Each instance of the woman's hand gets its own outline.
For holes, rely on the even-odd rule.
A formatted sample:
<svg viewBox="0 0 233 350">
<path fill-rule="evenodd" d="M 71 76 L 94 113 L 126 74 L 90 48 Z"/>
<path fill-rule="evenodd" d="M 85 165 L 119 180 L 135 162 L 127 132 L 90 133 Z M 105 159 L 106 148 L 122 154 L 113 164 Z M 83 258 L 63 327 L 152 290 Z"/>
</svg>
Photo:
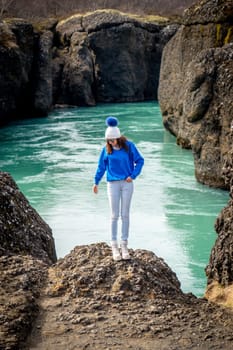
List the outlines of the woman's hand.
<svg viewBox="0 0 233 350">
<path fill-rule="evenodd" d="M 130 177 L 127 177 L 125 181 L 128 182 L 132 182 L 134 180 Z"/>
<path fill-rule="evenodd" d="M 98 192 L 98 185 L 94 184 L 96 185 L 93 185 L 93 191 L 96 195 Z"/>
</svg>

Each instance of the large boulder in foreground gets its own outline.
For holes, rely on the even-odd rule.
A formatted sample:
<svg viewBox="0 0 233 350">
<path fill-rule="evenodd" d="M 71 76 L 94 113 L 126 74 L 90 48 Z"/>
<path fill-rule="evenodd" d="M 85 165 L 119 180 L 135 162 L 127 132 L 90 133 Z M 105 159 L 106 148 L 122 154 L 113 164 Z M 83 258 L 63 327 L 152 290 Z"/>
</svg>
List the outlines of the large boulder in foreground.
<svg viewBox="0 0 233 350">
<path fill-rule="evenodd" d="M 155 298 L 159 296 L 165 296 L 169 297 L 178 296 L 182 297 L 183 294 L 180 288 L 180 283 L 175 274 L 163 260 L 162 258 L 158 258 L 154 253 L 142 250 L 135 250 L 132 254 L 132 259 L 128 261 L 121 261 L 115 264 L 112 259 L 112 255 L 110 247 L 104 243 L 82 246 L 78 246 L 68 255 L 63 259 L 59 260 L 53 270 L 56 277 L 50 287 L 49 295 L 60 295 L 65 294 L 73 298 L 80 297 L 85 297 L 97 299 L 108 300 L 117 299 L 121 301 L 126 298 L 128 301 L 143 298 Z"/>
<path fill-rule="evenodd" d="M 135 349 L 150 350 L 159 349 L 163 350 L 172 349 L 176 350 L 199 349 L 230 349 L 232 342 L 232 327 L 233 315 L 220 307 L 212 305 L 203 299 L 198 299 L 191 294 L 185 294 L 181 291 L 179 282 L 176 276 L 164 261 L 151 252 L 143 250 L 130 250 L 132 260 L 113 262 L 110 247 L 104 243 L 78 246 L 68 255 L 49 268 L 47 284 L 41 293 L 40 305 L 41 313 L 26 344 L 26 349 L 40 350 L 45 349 L 66 349 L 77 348 L 81 350 L 88 349 Z"/>
<path fill-rule="evenodd" d="M 211 0 L 205 0 L 198 3 L 185 12 L 184 23 L 164 48 L 161 66 L 159 89 L 159 99 L 164 125 L 177 139 L 177 143 L 183 147 L 192 149 L 195 163 L 195 174 L 198 181 L 211 186 L 222 188 L 226 188 L 222 170 L 225 159 L 229 150 L 232 146 L 232 140 L 229 136 L 233 110 L 232 100 L 233 96 L 232 90 L 233 78 L 233 35 L 232 28 L 233 2 L 228 0 L 215 1 Z"/>
<path fill-rule="evenodd" d="M 36 211 L 31 207 L 28 201 L 19 189 L 13 179 L 8 173 L 0 172 L 0 252 L 0 256 L 7 255 L 30 255 L 42 260 L 47 263 L 50 264 L 56 261 L 56 255 L 54 241 L 50 227 L 46 224 Z"/>
</svg>

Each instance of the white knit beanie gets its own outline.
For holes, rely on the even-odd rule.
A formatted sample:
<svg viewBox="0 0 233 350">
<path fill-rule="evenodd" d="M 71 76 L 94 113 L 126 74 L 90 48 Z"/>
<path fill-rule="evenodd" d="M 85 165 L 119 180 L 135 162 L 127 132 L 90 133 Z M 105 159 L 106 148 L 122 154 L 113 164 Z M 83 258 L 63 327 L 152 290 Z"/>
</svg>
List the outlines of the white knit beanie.
<svg viewBox="0 0 233 350">
<path fill-rule="evenodd" d="M 121 134 L 119 128 L 117 127 L 118 123 L 118 119 L 114 117 L 110 116 L 106 118 L 106 125 L 108 126 L 105 132 L 105 139 L 116 139 L 121 137 Z"/>
</svg>

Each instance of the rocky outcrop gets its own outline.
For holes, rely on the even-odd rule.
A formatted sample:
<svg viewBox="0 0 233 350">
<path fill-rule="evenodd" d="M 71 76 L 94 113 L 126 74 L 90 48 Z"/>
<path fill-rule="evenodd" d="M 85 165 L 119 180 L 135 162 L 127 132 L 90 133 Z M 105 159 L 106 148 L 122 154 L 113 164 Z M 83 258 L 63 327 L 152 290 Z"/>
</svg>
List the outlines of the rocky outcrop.
<svg viewBox="0 0 233 350">
<path fill-rule="evenodd" d="M 76 105 L 92 105 L 98 102 L 123 102 L 156 99 L 162 50 L 165 44 L 174 33 L 177 26 L 157 22 L 151 23 L 146 21 L 142 22 L 116 11 L 96 11 L 95 13 L 84 16 L 76 15 L 59 22 L 56 27 L 57 39 L 57 48 L 54 54 L 54 81 L 61 81 L 60 88 L 54 82 L 56 103 Z"/>
<path fill-rule="evenodd" d="M 68 255 L 50 267 L 41 260 L 25 255 L 0 256 L 0 348 L 9 350 L 18 349 L 64 349 L 77 347 L 77 341 L 79 350 L 98 348 L 125 349 L 138 348 L 148 350 L 153 350 L 157 348 L 162 350 L 171 349 L 177 350 L 213 348 L 218 350 L 231 348 L 232 340 L 232 327 L 233 315 L 225 309 L 209 303 L 203 299 L 198 299 L 191 294 L 185 294 L 181 291 L 179 282 L 176 276 L 162 259 L 155 256 L 152 252 L 141 250 L 130 250 L 132 260 L 128 261 L 113 262 L 110 247 L 104 243 L 78 246 Z"/>
<path fill-rule="evenodd" d="M 53 104 L 52 83 L 52 54 L 53 38 L 53 34 L 50 30 L 46 30 L 36 37 L 35 68 L 34 67 L 35 76 L 33 77 L 34 95 L 33 99 L 34 105 L 35 114 L 41 116 L 45 116 L 51 108 Z"/>
<path fill-rule="evenodd" d="M 16 112 L 20 114 L 23 108 L 30 109 L 30 101 L 32 101 L 32 97 L 30 89 L 30 76 L 33 64 L 33 26 L 23 21 L 14 21 L 16 22 L 7 24 L 4 22 L 0 22 L 0 123 L 3 124 L 8 116 Z"/>
<path fill-rule="evenodd" d="M 87 105 L 91 106 L 96 104 L 95 96 L 94 75 L 94 55 L 89 47 L 87 35 L 81 27 L 81 16 L 78 16 L 76 20 L 72 19 L 71 22 L 58 23 L 56 30 L 58 43 L 58 47 L 54 48 L 53 65 L 53 87 L 54 103 L 64 105 L 62 104 L 71 105 Z"/>
<path fill-rule="evenodd" d="M 68 255 L 63 259 L 59 260 L 53 270 L 53 275 L 56 276 L 47 291 L 50 296 L 66 295 L 73 298 L 84 297 L 109 301 L 119 302 L 125 299 L 133 301 L 143 298 L 149 298 L 153 299 L 160 296 L 164 296 L 170 298 L 175 296 L 182 299 L 184 296 L 180 288 L 180 283 L 175 274 L 161 258 L 156 257 L 154 253 L 141 250 L 132 251 L 132 258 L 130 262 L 121 261 L 117 264 L 113 262 L 111 248 L 104 242 L 99 244 L 95 244 L 77 247 Z"/>
<path fill-rule="evenodd" d="M 230 135 L 230 130 L 233 112 L 232 97 L 233 71 L 233 32 L 232 28 L 233 5 L 232 1 L 225 1 L 204 0 L 187 10 L 184 17 L 184 23 L 164 48 L 160 75 L 159 90 L 159 101 L 163 117 L 164 126 L 177 137 L 177 143 L 183 147 L 192 149 L 194 156 L 196 180 L 208 185 L 221 188 L 228 188 L 223 177 L 223 166 L 228 152 L 232 145 L 232 139 Z"/>
<path fill-rule="evenodd" d="M 48 265 L 42 261 L 31 256 L 23 255 L 17 255 L 0 256 L 0 349 L 9 350 L 17 349 L 20 350 L 24 348 L 23 344 L 31 330 L 33 323 L 38 315 L 39 309 L 37 300 L 40 294 L 40 291 L 46 278 Z"/>
<path fill-rule="evenodd" d="M 104 243 L 78 246 L 69 254 L 49 270 L 47 282 L 41 294 L 40 302 L 41 313 L 26 344 L 26 349 L 57 349 L 76 348 L 83 349 L 141 349 L 150 350 L 159 349 L 163 350 L 172 349 L 176 350 L 199 349 L 230 349 L 232 344 L 232 314 L 221 308 L 210 304 L 205 299 L 198 299 L 190 294 L 183 294 L 175 275 L 161 258 L 156 257 L 152 252 L 141 250 L 130 250 L 131 260 L 127 261 L 113 262 L 110 247 Z"/>
<path fill-rule="evenodd" d="M 0 23 L 0 116 L 0 125 L 7 123 L 9 120 L 19 118 L 46 115 L 52 109 L 52 51 L 53 35 L 52 31 L 45 30 L 41 33 L 36 30 L 33 25 L 21 19 L 12 19 Z"/>
<path fill-rule="evenodd" d="M 78 349 L 117 349 L 121 348 L 128 349 L 137 348 L 151 350 L 156 348 L 163 349 L 200 349 L 206 342 L 209 348 L 228 349 L 232 341 L 232 328 L 233 316 L 224 309 L 210 304 L 205 299 L 198 299 L 191 294 L 183 294 L 180 284 L 175 274 L 163 260 L 150 251 L 130 249 L 131 259 L 126 261 L 113 262 L 111 249 L 107 244 L 101 243 L 75 247 L 67 256 L 57 262 L 51 230 L 29 204 L 8 173 L 0 173 L 0 204 L 1 208 L 0 221 L 1 236 L 0 241 L 0 348 L 10 350 L 74 348 L 78 345 Z"/>
<path fill-rule="evenodd" d="M 221 212 L 216 221 L 215 228 L 218 236 L 212 250 L 208 266 L 206 267 L 207 283 L 206 297 L 215 302 L 232 306 L 233 266 L 233 238 L 232 234 L 233 216 L 233 181 L 233 175 L 232 151 L 233 143 L 232 124 L 233 106 L 232 102 L 233 80 L 233 28 L 232 24 L 233 12 L 233 1 L 225 1 L 205 0 L 198 3 L 186 11 L 183 24 L 169 42 L 164 49 L 161 68 L 159 91 L 159 100 L 165 127 L 176 136 L 178 144 L 186 148 L 191 148 L 194 156 L 195 174 L 198 181 L 211 186 L 229 189 L 231 198 L 228 204 Z"/>
<path fill-rule="evenodd" d="M 54 105 L 91 106 L 99 102 L 116 102 L 139 101 L 157 98 L 157 91 L 162 49 L 177 29 L 177 25 L 170 25 L 166 19 L 156 17 L 154 20 L 140 19 L 130 17 L 117 11 L 99 11 L 86 15 L 75 15 L 59 22 L 55 20 L 48 20 L 46 24 L 35 26 L 23 20 L 14 19 L 6 21 L 0 23 L 0 65 L 0 123 L 5 123 L 11 118 L 46 115 Z"/>
<path fill-rule="evenodd" d="M 1 172 L 0 175 L 0 349 L 22 349 L 22 344 L 30 331 L 32 324 L 38 313 L 38 305 L 36 300 L 39 296 L 40 290 L 46 278 L 48 266 L 56 261 L 56 252 L 51 230 L 34 209 L 30 205 L 28 201 L 20 191 L 12 178 L 9 174 Z"/>
<path fill-rule="evenodd" d="M 20 191 L 12 178 L 9 174 L 0 172 L 0 229 L 1 233 L 0 238 L 0 256 L 3 256 L 15 254 L 30 255 L 40 259 L 48 263 L 56 262 L 56 255 L 54 242 L 50 228 L 30 205 L 28 201 Z"/>
</svg>

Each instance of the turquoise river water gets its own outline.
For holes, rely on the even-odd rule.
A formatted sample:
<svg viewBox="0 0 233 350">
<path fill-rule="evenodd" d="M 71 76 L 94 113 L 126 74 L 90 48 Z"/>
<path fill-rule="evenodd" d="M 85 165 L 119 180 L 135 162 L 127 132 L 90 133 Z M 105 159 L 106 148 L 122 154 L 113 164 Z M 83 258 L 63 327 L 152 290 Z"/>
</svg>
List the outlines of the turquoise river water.
<svg viewBox="0 0 233 350">
<path fill-rule="evenodd" d="M 142 248 L 153 251 L 156 255 L 163 258 L 177 275 L 184 292 L 191 292 L 198 296 L 202 296 L 206 285 L 205 268 L 209 260 L 210 252 L 216 238 L 214 223 L 218 214 L 228 201 L 228 193 L 201 185 L 195 179 L 192 153 L 177 146 L 174 137 L 163 129 L 159 105 L 153 101 L 144 103 L 108 104 L 93 107 L 55 110 L 47 118 L 20 120 L 0 129 L 0 170 L 9 172 L 32 205 L 53 230 L 58 258 L 69 253 L 75 246 L 103 241 L 110 243 L 109 226 L 109 210 L 107 198 L 105 178 L 101 183 L 98 196 L 92 193 L 93 179 L 100 151 L 104 145 L 105 119 L 109 114 L 119 118 L 121 132 L 135 143 L 145 158 L 145 165 L 142 173 L 135 182 L 135 190 L 132 203 L 129 246 L 134 249 Z"/>
</svg>

